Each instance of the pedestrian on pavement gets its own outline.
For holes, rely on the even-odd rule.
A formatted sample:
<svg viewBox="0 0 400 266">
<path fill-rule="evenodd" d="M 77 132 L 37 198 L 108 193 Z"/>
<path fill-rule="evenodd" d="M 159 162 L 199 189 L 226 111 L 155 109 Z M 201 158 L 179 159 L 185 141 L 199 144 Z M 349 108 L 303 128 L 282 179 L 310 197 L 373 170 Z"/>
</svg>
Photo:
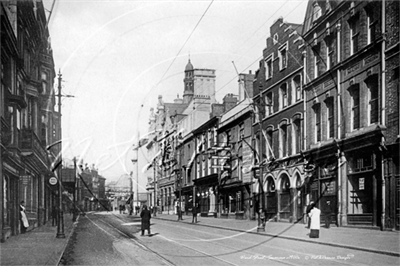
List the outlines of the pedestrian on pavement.
<svg viewBox="0 0 400 266">
<path fill-rule="evenodd" d="M 198 205 L 198 203 L 195 203 L 192 209 L 193 218 L 192 219 L 192 223 L 197 223 L 197 217 L 198 209 L 197 211 Z"/>
<path fill-rule="evenodd" d="M 57 224 L 57 209 L 55 205 L 54 207 L 53 205 L 51 214 L 52 218 L 52 226 L 56 226 Z"/>
<path fill-rule="evenodd" d="M 21 201 L 20 204 L 20 215 L 21 229 L 21 233 L 25 233 L 27 229 L 29 226 L 28 220 L 26 214 L 25 202 L 23 201 Z"/>
<path fill-rule="evenodd" d="M 311 219 L 310 228 L 310 238 L 319 238 L 320 224 L 320 216 L 321 212 L 315 205 L 315 203 L 314 202 L 311 206 L 312 208 L 308 215 L 309 215 L 310 219 Z"/>
<path fill-rule="evenodd" d="M 180 201 L 177 201 L 177 206 L 176 204 L 178 218 L 178 222 L 180 220 L 183 220 L 182 216 L 181 203 Z"/>
<path fill-rule="evenodd" d="M 309 216 L 309 214 L 312 208 L 312 206 L 314 203 L 314 201 L 310 201 L 310 202 L 306 209 L 306 214 L 308 222 L 308 224 L 307 228 L 310 229 L 310 226 L 311 220 Z"/>
<path fill-rule="evenodd" d="M 142 210 L 140 214 L 141 220 L 141 236 L 145 235 L 144 234 L 144 231 L 147 230 L 149 235 L 151 234 L 150 231 L 150 224 L 151 214 L 146 205 L 143 205 L 143 206 Z"/>
<path fill-rule="evenodd" d="M 329 199 L 326 203 L 326 209 L 325 224 L 326 228 L 330 229 L 330 225 L 332 220 L 332 215 L 331 217 L 333 210 L 330 200 L 329 202 Z"/>
</svg>

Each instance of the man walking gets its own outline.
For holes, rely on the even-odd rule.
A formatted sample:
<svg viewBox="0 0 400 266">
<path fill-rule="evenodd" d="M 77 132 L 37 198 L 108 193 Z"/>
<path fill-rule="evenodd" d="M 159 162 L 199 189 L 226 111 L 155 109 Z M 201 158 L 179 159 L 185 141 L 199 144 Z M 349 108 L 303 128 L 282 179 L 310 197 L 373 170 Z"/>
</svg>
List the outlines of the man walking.
<svg viewBox="0 0 400 266">
<path fill-rule="evenodd" d="M 193 218 L 192 219 L 192 223 L 197 223 L 197 213 L 198 203 L 195 203 L 192 209 Z"/>
<path fill-rule="evenodd" d="M 143 205 L 143 208 L 140 214 L 141 220 L 141 236 L 145 235 L 144 234 L 144 231 L 147 230 L 149 235 L 151 234 L 150 231 L 150 224 L 151 214 L 149 210 L 148 210 L 146 205 Z"/>
</svg>

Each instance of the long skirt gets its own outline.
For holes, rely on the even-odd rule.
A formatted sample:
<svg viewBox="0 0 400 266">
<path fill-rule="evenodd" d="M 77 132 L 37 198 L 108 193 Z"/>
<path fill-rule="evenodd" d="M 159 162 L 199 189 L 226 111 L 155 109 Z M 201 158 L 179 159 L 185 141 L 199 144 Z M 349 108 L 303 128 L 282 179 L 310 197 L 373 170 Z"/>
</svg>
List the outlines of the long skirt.
<svg viewBox="0 0 400 266">
<path fill-rule="evenodd" d="M 317 229 L 311 229 L 310 232 L 310 238 L 319 238 L 319 230 Z"/>
</svg>

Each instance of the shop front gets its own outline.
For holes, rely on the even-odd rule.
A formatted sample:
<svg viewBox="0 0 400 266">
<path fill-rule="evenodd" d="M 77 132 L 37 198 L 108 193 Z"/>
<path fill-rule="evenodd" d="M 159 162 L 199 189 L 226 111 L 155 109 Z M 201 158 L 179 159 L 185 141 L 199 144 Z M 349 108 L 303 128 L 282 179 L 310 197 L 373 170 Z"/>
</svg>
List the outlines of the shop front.
<svg viewBox="0 0 400 266">
<path fill-rule="evenodd" d="M 338 187 L 337 182 L 337 170 L 336 163 L 332 163 L 332 164 L 320 166 L 317 167 L 314 173 L 312 182 L 309 187 L 310 191 L 310 201 L 314 201 L 316 205 L 321 211 L 321 223 L 325 223 L 328 218 L 332 223 L 337 225 L 337 221 L 336 221 L 338 205 L 337 196 Z"/>
<path fill-rule="evenodd" d="M 379 177 L 380 165 L 376 163 L 377 155 L 373 152 L 358 152 L 356 153 L 349 154 L 347 180 L 347 193 L 348 197 L 347 202 L 348 202 L 347 213 L 347 221 L 349 225 L 361 225 L 380 226 L 380 216 L 382 209 L 379 201 L 382 197 L 381 189 L 377 189 L 381 186 L 381 181 Z"/>
<path fill-rule="evenodd" d="M 216 217 L 218 211 L 217 196 L 218 174 L 211 174 L 204 177 L 194 180 L 194 187 L 192 197 L 193 199 L 191 209 L 193 206 L 193 201 L 199 204 L 198 208 L 198 212 L 199 212 L 201 216 L 212 216 Z M 194 194 L 195 198 L 193 198 Z"/>
</svg>

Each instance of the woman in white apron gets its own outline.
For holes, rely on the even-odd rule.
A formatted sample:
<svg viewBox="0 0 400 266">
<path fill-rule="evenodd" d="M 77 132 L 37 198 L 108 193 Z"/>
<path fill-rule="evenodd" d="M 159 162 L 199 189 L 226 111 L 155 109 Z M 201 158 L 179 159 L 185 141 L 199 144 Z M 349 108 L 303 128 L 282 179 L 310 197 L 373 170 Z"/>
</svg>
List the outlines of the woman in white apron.
<svg viewBox="0 0 400 266">
<path fill-rule="evenodd" d="M 24 205 L 24 201 L 21 201 L 20 206 L 20 212 L 21 228 L 21 233 L 25 233 L 27 229 L 29 226 L 28 220 L 26 215 L 25 210 L 26 210 Z"/>
</svg>

